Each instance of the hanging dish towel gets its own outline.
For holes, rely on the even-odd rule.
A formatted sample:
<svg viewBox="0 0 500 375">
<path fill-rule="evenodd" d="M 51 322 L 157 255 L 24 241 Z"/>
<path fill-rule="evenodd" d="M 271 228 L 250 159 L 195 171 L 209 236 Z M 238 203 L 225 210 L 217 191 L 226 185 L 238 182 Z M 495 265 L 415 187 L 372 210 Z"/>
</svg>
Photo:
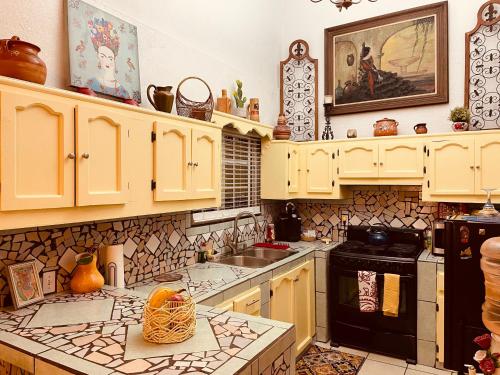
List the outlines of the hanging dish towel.
<svg viewBox="0 0 500 375">
<path fill-rule="evenodd" d="M 370 271 L 358 271 L 359 304 L 361 312 L 376 312 L 379 307 L 378 294 L 376 278 L 376 272 Z"/>
<path fill-rule="evenodd" d="M 400 288 L 400 275 L 385 273 L 384 276 L 384 287 L 383 310 L 383 315 L 393 317 L 398 317 L 399 310 Z"/>
</svg>

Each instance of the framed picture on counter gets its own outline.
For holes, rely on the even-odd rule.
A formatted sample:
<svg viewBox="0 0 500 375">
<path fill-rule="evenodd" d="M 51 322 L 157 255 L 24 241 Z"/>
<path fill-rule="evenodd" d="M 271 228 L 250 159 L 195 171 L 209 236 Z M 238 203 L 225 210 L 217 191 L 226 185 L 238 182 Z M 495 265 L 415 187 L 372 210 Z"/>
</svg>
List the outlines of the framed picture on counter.
<svg viewBox="0 0 500 375">
<path fill-rule="evenodd" d="M 11 265 L 7 267 L 9 287 L 10 287 L 11 295 L 15 310 L 40 301 L 44 299 L 44 295 L 35 260 L 25 262 Z"/>
<path fill-rule="evenodd" d="M 447 2 L 442 2 L 325 29 L 325 94 L 333 96 L 333 105 L 329 107 L 327 115 L 335 115 L 443 103 L 448 103 L 448 19 Z"/>
</svg>

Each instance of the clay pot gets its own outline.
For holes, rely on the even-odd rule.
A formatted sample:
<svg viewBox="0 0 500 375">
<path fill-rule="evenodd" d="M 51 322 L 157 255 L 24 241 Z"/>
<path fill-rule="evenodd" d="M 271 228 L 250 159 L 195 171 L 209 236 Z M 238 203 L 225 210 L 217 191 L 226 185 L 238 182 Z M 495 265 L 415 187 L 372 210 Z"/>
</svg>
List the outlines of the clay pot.
<svg viewBox="0 0 500 375">
<path fill-rule="evenodd" d="M 287 123 L 286 117 L 282 114 L 280 114 L 278 118 L 277 126 L 275 127 L 273 131 L 273 135 L 274 139 L 279 140 L 287 140 L 290 138 L 291 134 L 291 130 Z"/>
<path fill-rule="evenodd" d="M 171 112 L 173 105 L 174 99 L 174 95 L 171 91 L 173 86 L 157 86 L 150 84 L 147 89 L 147 96 L 149 101 L 156 110 L 168 113 L 172 113 Z M 153 98 L 151 98 L 150 92 L 151 88 L 154 88 Z"/>
<path fill-rule="evenodd" d="M 103 287 L 104 283 L 104 278 L 98 270 L 97 267 L 97 260 L 96 256 L 88 253 L 83 253 L 76 256 L 77 263 L 83 259 L 83 258 L 92 257 L 92 260 L 87 264 L 78 264 L 71 280 L 70 283 L 71 290 L 75 293 L 90 293 L 99 290 Z"/>
<path fill-rule="evenodd" d="M 452 125 L 452 129 L 454 132 L 458 132 L 467 131 L 469 127 L 469 124 L 466 122 L 454 122 Z"/>
<path fill-rule="evenodd" d="M 425 134 L 429 131 L 428 130 L 425 123 L 419 123 L 414 126 L 414 130 L 416 134 Z"/>
<path fill-rule="evenodd" d="M 384 119 L 376 121 L 377 122 L 373 125 L 374 129 L 374 136 L 393 136 L 398 134 L 397 126 L 400 124 L 397 121 L 392 119 L 384 118 Z"/>
<path fill-rule="evenodd" d="M 260 121 L 259 108 L 259 99 L 257 98 L 251 98 L 247 109 L 248 113 L 248 119 L 258 122 Z"/>
<path fill-rule="evenodd" d="M 223 88 L 222 92 L 222 96 L 218 98 L 217 99 L 217 111 L 225 113 L 231 113 L 231 100 L 227 95 L 227 90 Z"/>
<path fill-rule="evenodd" d="M 32 82 L 40 84 L 44 84 L 46 80 L 47 70 L 46 66 L 42 59 L 38 56 L 40 49 L 38 46 L 27 42 L 21 41 L 19 37 L 14 36 L 10 39 L 4 39 L 0 40 L 0 75 Z"/>
</svg>

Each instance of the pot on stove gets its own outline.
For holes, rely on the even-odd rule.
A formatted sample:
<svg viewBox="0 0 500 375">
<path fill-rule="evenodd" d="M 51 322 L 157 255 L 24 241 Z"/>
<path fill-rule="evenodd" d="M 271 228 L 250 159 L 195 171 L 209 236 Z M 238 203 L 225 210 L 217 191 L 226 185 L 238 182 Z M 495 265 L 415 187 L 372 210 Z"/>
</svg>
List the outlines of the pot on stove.
<svg viewBox="0 0 500 375">
<path fill-rule="evenodd" d="M 368 233 L 368 242 L 373 245 L 384 245 L 388 243 L 389 241 L 389 237 L 386 231 L 385 230 L 385 226 L 382 224 L 372 225 L 367 231 Z"/>
</svg>

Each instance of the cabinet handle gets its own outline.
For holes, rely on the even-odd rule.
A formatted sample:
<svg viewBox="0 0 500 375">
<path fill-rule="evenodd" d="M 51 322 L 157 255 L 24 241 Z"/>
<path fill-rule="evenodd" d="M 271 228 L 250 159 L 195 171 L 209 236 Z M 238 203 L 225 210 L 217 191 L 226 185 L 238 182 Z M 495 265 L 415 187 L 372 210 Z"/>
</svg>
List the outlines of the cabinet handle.
<svg viewBox="0 0 500 375">
<path fill-rule="evenodd" d="M 309 171 L 311 170 L 307 169 L 307 173 L 311 172 Z"/>
<path fill-rule="evenodd" d="M 76 156 L 75 153 L 71 152 L 72 153 L 69 153 L 67 157 L 69 158 L 67 159 L 73 159 L 71 160 L 75 159 Z"/>
<path fill-rule="evenodd" d="M 376 166 L 377 164 L 377 162 L 373 162 L 373 165 Z"/>
<path fill-rule="evenodd" d="M 256 303 L 257 302 L 259 302 L 259 300 L 253 300 L 247 303 L 246 304 L 247 308 L 248 307 Z"/>
<path fill-rule="evenodd" d="M 296 171 L 301 172 L 301 169 L 300 168 Z"/>
<path fill-rule="evenodd" d="M 384 163 L 382 162 L 380 162 L 380 166 L 383 166 Z"/>
<path fill-rule="evenodd" d="M 188 162 L 188 164 L 186 165 L 191 166 L 194 164 L 191 162 L 192 161 Z"/>
<path fill-rule="evenodd" d="M 478 165 L 475 167 L 478 169 L 480 169 L 480 166 Z"/>
<path fill-rule="evenodd" d="M 197 167 L 199 165 L 198 162 L 196 162 L 192 164 L 194 165 L 192 166 Z"/>
<path fill-rule="evenodd" d="M 89 159 L 90 156 L 89 153 L 86 152 L 82 154 L 82 157 L 85 159 Z"/>
<path fill-rule="evenodd" d="M 297 277 L 292 281 L 294 282 L 298 282 L 299 281 L 299 277 Z"/>
<path fill-rule="evenodd" d="M 474 169 L 474 165 L 473 167 L 471 164 L 470 169 Z"/>
</svg>

